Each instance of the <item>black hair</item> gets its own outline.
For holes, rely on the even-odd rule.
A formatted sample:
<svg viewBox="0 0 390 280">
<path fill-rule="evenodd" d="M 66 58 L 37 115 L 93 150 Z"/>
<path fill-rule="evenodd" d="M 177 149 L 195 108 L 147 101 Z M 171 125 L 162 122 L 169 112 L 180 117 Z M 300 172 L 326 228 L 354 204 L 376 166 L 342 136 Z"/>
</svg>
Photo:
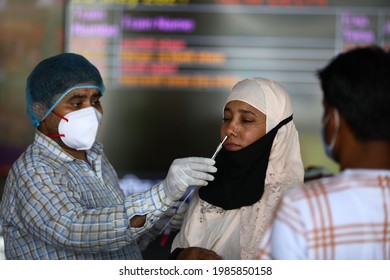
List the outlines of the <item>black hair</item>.
<svg viewBox="0 0 390 280">
<path fill-rule="evenodd" d="M 371 46 L 356 48 L 340 54 L 333 59 L 327 66 L 317 72 L 319 78 L 325 101 L 330 105 L 336 108 L 344 118 L 357 139 L 361 141 L 374 140 L 381 140 L 390 141 L 390 55 L 381 48 L 377 46 Z"/>
</svg>

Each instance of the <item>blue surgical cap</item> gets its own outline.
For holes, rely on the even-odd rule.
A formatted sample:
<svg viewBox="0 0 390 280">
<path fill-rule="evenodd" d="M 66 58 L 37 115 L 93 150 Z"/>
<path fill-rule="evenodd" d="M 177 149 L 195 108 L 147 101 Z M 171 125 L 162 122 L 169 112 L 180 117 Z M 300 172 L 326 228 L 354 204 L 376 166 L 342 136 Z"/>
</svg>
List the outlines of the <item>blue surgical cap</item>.
<svg viewBox="0 0 390 280">
<path fill-rule="evenodd" d="M 64 97 L 73 90 L 79 88 L 96 88 L 103 94 L 105 88 L 103 82 L 102 78 L 97 68 L 83 56 L 72 53 L 63 53 L 58 55 L 48 58 L 40 62 L 33 70 L 28 77 L 26 87 L 27 112 L 31 120 L 35 126 L 39 126 L 40 122 L 45 119 Z"/>
</svg>

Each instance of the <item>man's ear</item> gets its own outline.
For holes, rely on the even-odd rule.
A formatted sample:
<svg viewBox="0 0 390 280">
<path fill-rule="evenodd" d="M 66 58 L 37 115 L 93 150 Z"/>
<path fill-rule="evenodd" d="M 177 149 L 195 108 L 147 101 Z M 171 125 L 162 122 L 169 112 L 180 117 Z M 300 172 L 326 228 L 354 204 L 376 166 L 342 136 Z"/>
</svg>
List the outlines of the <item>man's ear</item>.
<svg viewBox="0 0 390 280">
<path fill-rule="evenodd" d="M 32 109 L 36 116 L 39 121 L 42 121 L 44 118 L 47 111 L 47 107 L 41 103 L 37 102 L 34 102 L 32 105 Z"/>
</svg>

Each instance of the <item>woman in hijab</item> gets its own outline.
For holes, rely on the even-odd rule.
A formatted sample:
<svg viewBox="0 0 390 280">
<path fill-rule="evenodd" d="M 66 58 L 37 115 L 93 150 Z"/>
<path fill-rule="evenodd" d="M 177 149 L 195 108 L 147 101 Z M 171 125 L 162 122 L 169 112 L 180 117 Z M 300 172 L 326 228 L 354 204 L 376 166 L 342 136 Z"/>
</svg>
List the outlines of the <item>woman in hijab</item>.
<svg viewBox="0 0 390 280">
<path fill-rule="evenodd" d="M 294 185 L 303 184 L 304 170 L 300 152 L 299 139 L 298 133 L 292 120 L 293 112 L 292 104 L 288 93 L 277 83 L 271 80 L 262 78 L 249 78 L 238 82 L 233 88 L 226 101 L 223 111 L 223 121 L 221 125 L 220 134 L 221 139 L 227 137 L 222 149 L 215 159 L 218 170 L 213 181 L 196 191 L 192 198 L 184 221 L 180 231 L 173 241 L 171 258 L 176 259 L 255 259 L 259 242 L 266 226 L 271 220 L 283 192 Z"/>
</svg>

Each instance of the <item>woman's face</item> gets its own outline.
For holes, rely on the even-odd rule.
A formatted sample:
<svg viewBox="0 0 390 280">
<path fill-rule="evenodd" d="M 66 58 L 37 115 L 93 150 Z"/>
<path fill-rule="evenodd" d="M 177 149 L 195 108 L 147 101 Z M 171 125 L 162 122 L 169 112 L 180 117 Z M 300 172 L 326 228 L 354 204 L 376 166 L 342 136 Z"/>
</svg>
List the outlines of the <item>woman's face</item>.
<svg viewBox="0 0 390 280">
<path fill-rule="evenodd" d="M 227 103 L 224 109 L 224 116 L 220 131 L 220 136 L 222 140 L 227 135 L 228 137 L 224 144 L 224 148 L 229 151 L 237 151 L 253 143 L 266 134 L 266 115 L 247 103 L 234 100 Z"/>
</svg>

